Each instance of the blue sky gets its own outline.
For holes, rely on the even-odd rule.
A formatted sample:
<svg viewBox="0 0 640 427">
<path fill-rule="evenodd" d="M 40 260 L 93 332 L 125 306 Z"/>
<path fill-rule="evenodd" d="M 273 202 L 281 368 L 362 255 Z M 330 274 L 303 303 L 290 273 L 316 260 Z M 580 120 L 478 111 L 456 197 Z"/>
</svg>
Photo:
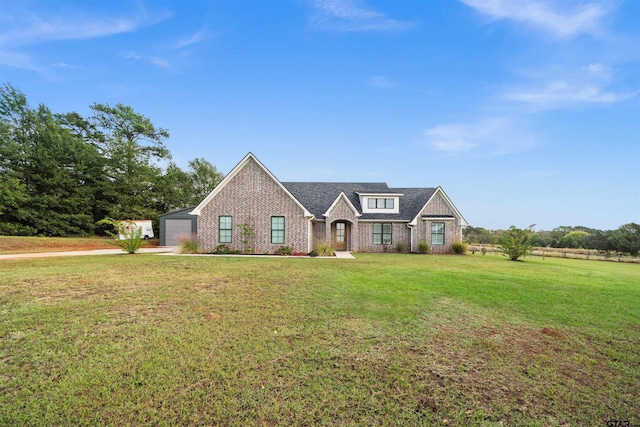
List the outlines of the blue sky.
<svg viewBox="0 0 640 427">
<path fill-rule="evenodd" d="M 89 117 L 92 102 L 129 105 L 172 134 L 167 143 L 175 162 L 185 169 L 188 160 L 203 156 L 225 174 L 251 150 L 281 181 L 383 181 L 394 187 L 442 187 L 471 225 L 493 229 L 537 224 L 536 229 L 550 229 L 562 225 L 578 225 L 613 230 L 624 223 L 640 221 L 640 1 L 487 0 L 379 1 L 370 0 L 66 1 L 0 0 L 0 80 L 24 91 L 33 107 L 42 102 L 57 113 L 76 111 Z"/>
</svg>

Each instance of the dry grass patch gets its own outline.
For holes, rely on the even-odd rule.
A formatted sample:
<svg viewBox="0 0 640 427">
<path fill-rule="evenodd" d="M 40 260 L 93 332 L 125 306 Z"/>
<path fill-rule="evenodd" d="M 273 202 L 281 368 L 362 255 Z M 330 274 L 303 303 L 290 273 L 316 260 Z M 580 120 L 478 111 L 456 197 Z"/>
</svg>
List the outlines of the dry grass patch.
<svg viewBox="0 0 640 427">
<path fill-rule="evenodd" d="M 406 349 L 415 363 L 424 367 L 423 376 L 419 381 L 427 391 L 418 404 L 445 419 L 462 420 L 461 415 L 482 414 L 482 420 L 510 424 L 519 424 L 536 418 L 544 425 L 561 425 L 578 423 L 582 425 L 604 422 L 613 415 L 615 406 L 621 403 L 612 401 L 612 394 L 623 398 L 628 416 L 637 405 L 632 397 L 638 386 L 630 379 L 623 379 L 596 345 L 582 339 L 573 337 L 570 331 L 562 332 L 549 328 L 538 329 L 526 324 L 513 324 L 494 317 L 490 313 L 457 301 L 445 298 L 437 301 L 433 307 L 433 314 L 423 317 L 425 336 L 420 340 L 413 339 Z M 461 414 L 452 396 L 465 396 L 467 409 Z"/>
<path fill-rule="evenodd" d="M 0 236 L 0 254 L 51 252 L 66 251 L 76 251 L 100 249 L 114 249 L 113 245 L 108 243 L 112 238 L 100 237 L 45 237 L 23 236 Z M 160 240 L 156 239 L 152 239 L 145 242 L 145 246 L 158 246 Z"/>
</svg>

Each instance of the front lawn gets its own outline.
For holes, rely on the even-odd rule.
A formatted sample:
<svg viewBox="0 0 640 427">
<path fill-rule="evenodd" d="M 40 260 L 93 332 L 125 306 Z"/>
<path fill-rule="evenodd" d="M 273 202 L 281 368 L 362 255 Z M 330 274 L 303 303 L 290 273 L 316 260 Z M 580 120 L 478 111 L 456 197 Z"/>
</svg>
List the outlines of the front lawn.
<svg viewBox="0 0 640 427">
<path fill-rule="evenodd" d="M 0 425 L 572 425 L 604 425 L 615 419 L 640 425 L 640 269 L 639 265 L 559 259 L 510 262 L 498 257 L 358 254 L 356 260 L 333 259 L 192 257 L 148 255 L 81 257 L 0 262 Z"/>
</svg>

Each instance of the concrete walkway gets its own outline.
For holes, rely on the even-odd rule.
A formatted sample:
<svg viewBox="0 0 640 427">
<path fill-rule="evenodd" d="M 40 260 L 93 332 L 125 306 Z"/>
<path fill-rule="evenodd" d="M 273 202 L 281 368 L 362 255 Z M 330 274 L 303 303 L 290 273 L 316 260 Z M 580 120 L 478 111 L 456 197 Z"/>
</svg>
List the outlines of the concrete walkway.
<svg viewBox="0 0 640 427">
<path fill-rule="evenodd" d="M 76 256 L 99 255 L 126 255 L 126 253 L 120 249 L 115 248 L 113 249 L 105 249 L 78 251 L 49 252 L 35 253 L 7 254 L 0 254 L 0 260 L 34 259 L 35 258 L 61 257 Z M 179 247 L 153 247 L 149 248 L 141 248 L 139 253 L 159 253 L 169 255 L 181 255 L 177 253 Z M 346 251 L 336 251 L 335 258 L 344 259 L 356 259 L 351 253 Z M 185 255 L 188 256 L 209 256 L 205 254 L 200 255 Z M 266 255 L 254 255 L 257 257 L 263 257 Z M 321 258 L 333 258 L 335 257 L 318 257 Z M 240 255 L 245 257 L 253 255 Z M 217 256 L 225 256 L 223 255 L 214 255 Z M 227 255 L 230 256 L 237 256 L 235 255 Z"/>
<path fill-rule="evenodd" d="M 0 260 L 30 259 L 35 258 L 61 257 L 70 256 L 104 255 L 127 255 L 122 249 L 115 248 L 113 249 L 102 249 L 96 250 L 74 251 L 53 252 L 31 253 L 9 254 L 0 254 Z M 175 252 L 179 247 L 151 247 L 149 248 L 141 248 L 139 253 L 160 253 Z"/>
<path fill-rule="evenodd" d="M 355 257 L 350 253 L 352 252 L 342 251 L 336 251 L 335 254 L 336 258 L 347 259 L 355 259 Z"/>
</svg>

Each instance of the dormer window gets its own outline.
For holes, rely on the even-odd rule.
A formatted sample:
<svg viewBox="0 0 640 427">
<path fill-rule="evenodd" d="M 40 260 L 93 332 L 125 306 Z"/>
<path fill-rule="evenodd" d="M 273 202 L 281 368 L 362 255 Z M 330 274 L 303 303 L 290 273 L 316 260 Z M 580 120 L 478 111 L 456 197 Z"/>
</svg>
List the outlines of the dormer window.
<svg viewBox="0 0 640 427">
<path fill-rule="evenodd" d="M 399 214 L 399 206 L 400 198 L 404 195 L 399 193 L 357 193 L 360 198 L 360 202 L 364 213 Z"/>
<path fill-rule="evenodd" d="M 395 199 L 391 198 L 368 198 L 368 209 L 394 209 L 395 205 Z"/>
</svg>

